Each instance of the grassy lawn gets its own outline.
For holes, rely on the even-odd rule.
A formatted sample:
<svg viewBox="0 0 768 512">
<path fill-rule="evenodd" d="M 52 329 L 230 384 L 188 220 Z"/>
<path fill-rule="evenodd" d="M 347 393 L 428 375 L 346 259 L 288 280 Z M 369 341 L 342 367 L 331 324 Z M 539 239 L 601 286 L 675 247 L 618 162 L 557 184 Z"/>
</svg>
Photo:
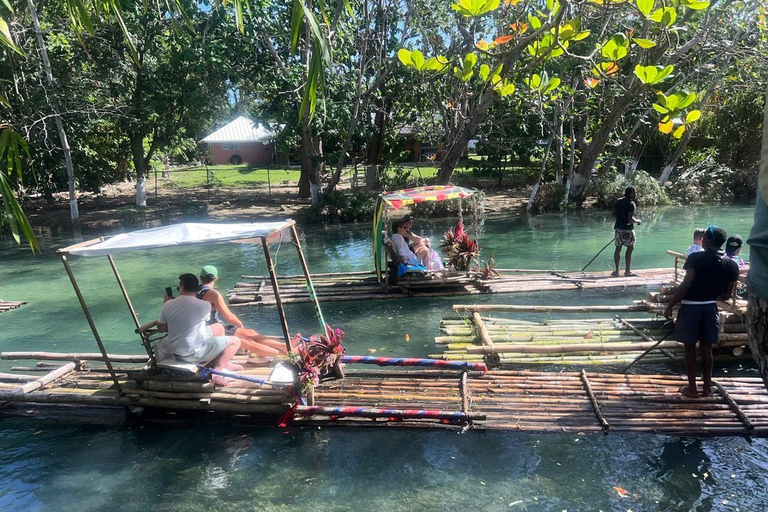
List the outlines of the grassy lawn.
<svg viewBox="0 0 768 512">
<path fill-rule="evenodd" d="M 266 186 L 270 180 L 273 185 L 288 181 L 298 182 L 300 175 L 300 170 L 296 168 L 250 167 L 246 165 L 221 165 L 217 166 L 209 166 L 207 172 L 205 167 L 171 168 L 169 177 L 164 179 L 158 171 L 158 182 L 160 186 L 170 188 L 204 187 L 208 182 L 217 187 L 255 187 Z"/>
</svg>

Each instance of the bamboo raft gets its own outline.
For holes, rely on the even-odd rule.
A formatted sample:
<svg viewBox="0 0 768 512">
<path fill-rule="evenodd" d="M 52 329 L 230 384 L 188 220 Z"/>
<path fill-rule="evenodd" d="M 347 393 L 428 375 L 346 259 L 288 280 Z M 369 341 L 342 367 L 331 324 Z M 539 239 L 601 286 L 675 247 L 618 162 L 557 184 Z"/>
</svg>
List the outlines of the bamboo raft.
<svg viewBox="0 0 768 512">
<path fill-rule="evenodd" d="M 435 337 L 435 345 L 444 349 L 442 353 L 429 355 L 436 359 L 473 362 L 483 361 L 492 365 L 540 364 L 613 365 L 625 365 L 637 360 L 646 363 L 680 362 L 684 358 L 680 345 L 671 339 L 672 329 L 660 316 L 671 298 L 674 288 L 662 288 L 661 292 L 648 294 L 648 300 L 622 306 L 453 305 L 454 312 L 462 315 L 443 317 L 440 328 L 443 335 Z M 720 302 L 721 332 L 716 355 L 720 360 L 744 357 L 748 341 L 744 317 L 746 304 L 740 303 Z M 480 314 L 493 312 L 520 313 L 620 313 L 611 318 L 575 319 L 552 319 L 536 322 Z M 656 313 L 656 317 L 625 318 L 620 315 L 639 312 Z M 655 351 L 645 356 L 637 358 L 650 350 Z"/>
<path fill-rule="evenodd" d="M 118 380 L 115 384 L 93 354 L 3 353 L 3 359 L 43 359 L 34 365 L 13 368 L 24 373 L 0 373 L 0 414 L 43 415 L 77 419 L 106 412 L 139 420 L 181 421 L 192 418 L 268 424 L 277 424 L 278 418 L 299 425 L 444 428 L 536 432 L 641 432 L 654 434 L 768 436 L 768 394 L 759 378 L 718 378 L 714 384 L 717 392 L 710 398 L 689 399 L 676 391 L 684 381 L 682 377 L 654 375 L 621 375 L 579 372 L 492 371 L 488 372 L 414 369 L 400 370 L 347 370 L 345 378 L 324 381 L 314 389 L 314 404 L 298 405 L 286 391 L 263 383 L 236 381 L 222 389 L 207 381 L 170 379 L 144 375 L 133 364 L 144 356 L 125 356 L 117 369 Z M 252 367 L 243 356 L 237 360 L 247 368 L 241 374 L 264 379 L 270 369 Z"/>
<path fill-rule="evenodd" d="M 24 301 L 5 301 L 0 298 L 0 313 L 16 309 L 28 303 Z"/>
<path fill-rule="evenodd" d="M 492 279 L 483 279 L 477 272 L 434 272 L 423 275 L 406 275 L 399 278 L 396 284 L 380 284 L 373 272 L 357 272 L 311 275 L 318 301 L 349 301 L 387 299 L 399 299 L 405 297 L 428 297 L 473 295 L 499 293 L 515 293 L 541 291 L 596 289 L 624 289 L 632 287 L 647 287 L 656 288 L 672 282 L 674 273 L 672 269 L 648 269 L 636 271 L 637 277 L 611 277 L 610 272 L 572 273 L 549 270 L 499 269 L 500 276 Z M 234 288 L 227 293 L 230 306 L 256 306 L 275 305 L 275 294 L 269 276 L 244 275 Z M 311 300 L 302 275 L 278 275 L 278 286 L 282 303 L 303 303 Z"/>
</svg>

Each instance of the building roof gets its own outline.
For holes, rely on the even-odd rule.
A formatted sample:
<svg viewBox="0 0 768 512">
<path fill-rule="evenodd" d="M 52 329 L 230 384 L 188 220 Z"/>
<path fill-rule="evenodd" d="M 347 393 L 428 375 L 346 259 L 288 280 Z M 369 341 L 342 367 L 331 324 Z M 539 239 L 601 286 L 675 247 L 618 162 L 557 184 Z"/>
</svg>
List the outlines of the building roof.
<svg viewBox="0 0 768 512">
<path fill-rule="evenodd" d="M 205 137 L 199 142 L 212 143 L 225 143 L 229 142 L 233 143 L 266 141 L 274 139 L 276 134 L 263 127 L 261 123 L 257 123 L 241 115 L 233 121 Z"/>
</svg>

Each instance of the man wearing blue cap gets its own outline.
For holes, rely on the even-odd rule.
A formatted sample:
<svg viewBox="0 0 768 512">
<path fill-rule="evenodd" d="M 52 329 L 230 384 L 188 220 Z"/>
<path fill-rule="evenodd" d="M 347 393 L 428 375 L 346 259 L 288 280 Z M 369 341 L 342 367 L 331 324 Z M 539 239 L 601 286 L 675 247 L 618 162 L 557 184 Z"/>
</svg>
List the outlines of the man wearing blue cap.
<svg viewBox="0 0 768 512">
<path fill-rule="evenodd" d="M 675 329 L 675 340 L 684 344 L 684 355 L 688 384 L 679 388 L 682 394 L 696 399 L 699 395 L 696 385 L 697 364 L 696 359 L 696 342 L 700 345 L 703 379 L 703 396 L 711 396 L 711 380 L 713 368 L 712 345 L 719 342 L 719 317 L 716 300 L 727 300 L 731 295 L 738 279 L 739 271 L 738 265 L 732 260 L 722 255 L 720 250 L 727 237 L 725 230 L 711 225 L 706 231 L 702 243 L 703 251 L 692 253 L 686 260 L 684 267 L 686 274 L 684 280 L 677 288 L 664 314 L 667 319 L 672 320 L 674 306 L 681 301 L 682 305 L 678 312 Z"/>
</svg>

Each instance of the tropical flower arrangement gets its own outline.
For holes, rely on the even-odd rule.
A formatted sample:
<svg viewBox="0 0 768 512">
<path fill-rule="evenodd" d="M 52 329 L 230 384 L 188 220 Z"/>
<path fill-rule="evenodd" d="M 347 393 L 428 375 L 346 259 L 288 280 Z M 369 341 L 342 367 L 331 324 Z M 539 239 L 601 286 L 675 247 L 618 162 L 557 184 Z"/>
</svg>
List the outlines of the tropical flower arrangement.
<svg viewBox="0 0 768 512">
<path fill-rule="evenodd" d="M 341 343 L 345 334 L 343 330 L 338 328 L 334 329 L 326 324 L 326 335 L 313 335 L 308 338 L 304 338 L 298 333 L 294 338 L 296 350 L 289 354 L 290 362 L 298 368 L 298 376 L 295 385 L 298 392 L 305 396 L 319 383 L 321 378 L 331 373 L 341 357 L 346 352 Z"/>
<path fill-rule="evenodd" d="M 470 239 L 469 235 L 465 230 L 462 222 L 460 219 L 456 226 L 455 230 L 450 229 L 445 232 L 442 242 L 442 252 L 448 256 L 449 260 L 448 265 L 459 271 L 466 271 L 470 270 L 473 260 L 480 257 L 480 248 L 477 240 Z"/>
</svg>

